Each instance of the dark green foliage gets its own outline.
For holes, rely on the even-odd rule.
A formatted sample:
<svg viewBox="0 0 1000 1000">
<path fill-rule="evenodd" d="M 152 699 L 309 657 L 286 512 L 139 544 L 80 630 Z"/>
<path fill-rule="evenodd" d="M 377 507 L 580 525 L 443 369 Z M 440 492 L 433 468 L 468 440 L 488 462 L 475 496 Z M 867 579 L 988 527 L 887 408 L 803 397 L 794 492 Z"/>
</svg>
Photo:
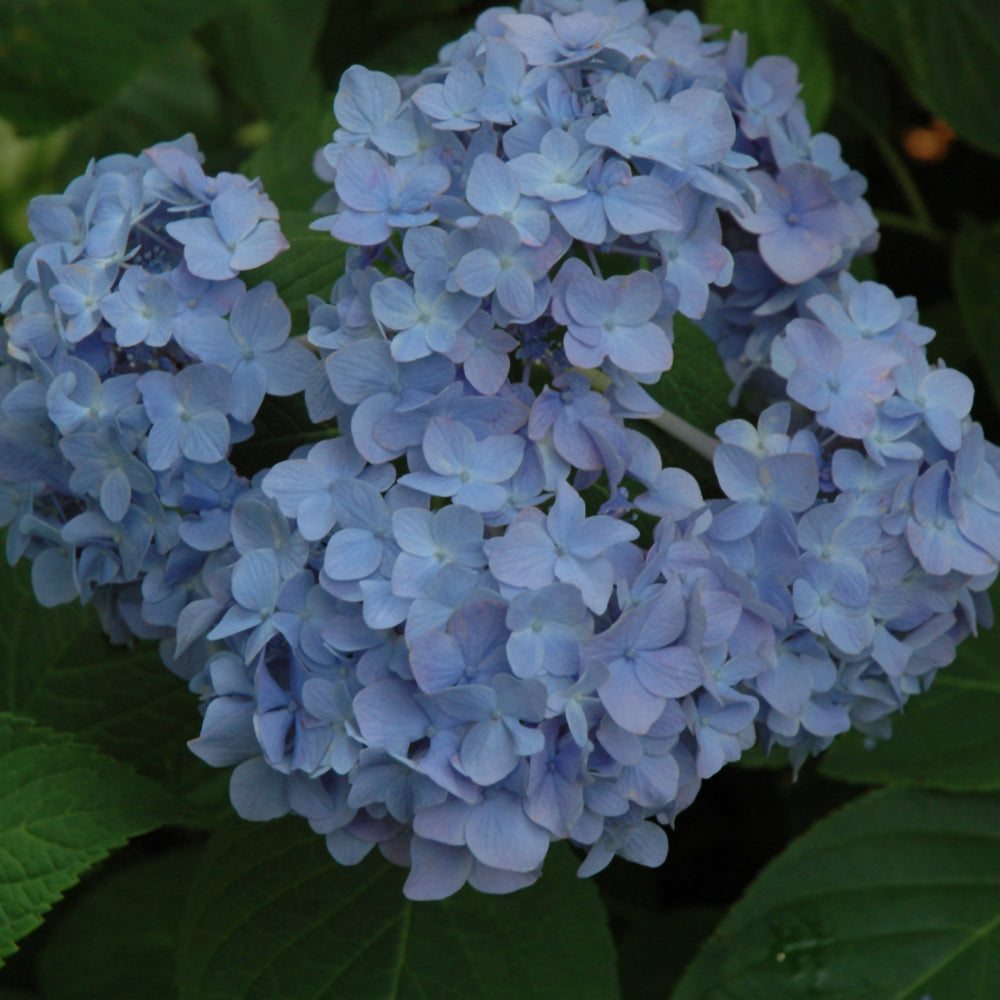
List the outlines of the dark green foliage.
<svg viewBox="0 0 1000 1000">
<path fill-rule="evenodd" d="M 467 888 L 443 902 L 413 903 L 401 897 L 405 872 L 386 863 L 376 852 L 355 868 L 334 866 L 322 841 L 300 820 L 285 820 L 264 825 L 239 824 L 221 829 L 208 844 L 194 894 L 183 919 L 178 972 L 179 1000 L 229 1000 L 233 998 L 351 1000 L 467 1000 L 550 1000 L 559 996 L 581 1000 L 616 1000 L 613 949 L 595 885 L 573 877 L 574 860 L 567 845 L 551 850 L 544 877 L 531 891 L 510 896 L 487 896 Z"/>
</svg>

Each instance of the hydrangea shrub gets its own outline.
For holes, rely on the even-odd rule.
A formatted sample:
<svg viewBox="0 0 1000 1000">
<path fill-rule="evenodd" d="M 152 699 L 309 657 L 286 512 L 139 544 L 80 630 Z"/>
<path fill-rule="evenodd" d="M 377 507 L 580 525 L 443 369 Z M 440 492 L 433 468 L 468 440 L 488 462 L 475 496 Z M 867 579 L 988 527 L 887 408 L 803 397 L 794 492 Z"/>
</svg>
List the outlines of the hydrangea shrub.
<svg viewBox="0 0 1000 1000">
<path fill-rule="evenodd" d="M 9 562 L 28 559 L 39 603 L 90 602 L 113 642 L 158 640 L 163 661 L 201 698 L 202 730 L 188 745 L 208 765 L 230 769 L 230 801 L 245 820 L 300 816 L 342 866 L 377 852 L 408 871 L 403 892 L 412 900 L 443 900 L 464 887 L 504 895 L 536 882 L 554 841 L 570 842 L 587 877 L 617 856 L 653 868 L 666 860 L 669 827 L 710 778 L 753 746 L 785 748 L 795 770 L 849 730 L 885 740 L 893 716 L 955 659 L 958 644 L 993 621 L 987 595 L 1000 561 L 1000 453 L 972 418 L 973 381 L 940 361 L 913 299 L 855 274 L 880 240 L 864 177 L 844 162 L 836 137 L 810 129 L 795 63 L 783 55 L 749 59 L 744 34 L 723 39 L 690 12 L 649 11 L 640 0 L 524 0 L 520 9 L 492 7 L 418 75 L 397 78 L 355 63 L 339 79 L 332 141 L 315 152 L 314 171 L 328 186 L 310 228 L 348 247 L 343 277 L 309 297 L 309 331 L 292 340 L 290 314 L 272 282 L 244 283 L 289 246 L 264 185 L 237 173 L 205 174 L 192 136 L 96 161 L 61 194 L 35 198 L 28 213 L 33 239 L 0 278 L 6 362 L 0 370 L 0 491 Z M 714 427 L 696 427 L 674 414 L 666 372 L 684 378 L 683 325 L 711 340 L 731 381 L 732 418 Z M 232 449 L 250 438 L 265 397 L 300 394 L 319 437 L 249 476 Z M 714 478 L 664 462 L 664 434 L 711 462 Z"/>
</svg>

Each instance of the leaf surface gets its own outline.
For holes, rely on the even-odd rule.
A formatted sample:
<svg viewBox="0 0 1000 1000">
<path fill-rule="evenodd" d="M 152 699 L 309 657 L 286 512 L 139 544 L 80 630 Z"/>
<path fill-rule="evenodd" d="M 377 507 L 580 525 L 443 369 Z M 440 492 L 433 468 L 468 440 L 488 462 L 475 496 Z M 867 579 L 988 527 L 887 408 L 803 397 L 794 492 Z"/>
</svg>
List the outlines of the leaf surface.
<svg viewBox="0 0 1000 1000">
<path fill-rule="evenodd" d="M 595 885 L 573 876 L 574 861 L 568 850 L 552 848 L 544 876 L 535 886 L 509 896 L 487 896 L 467 887 L 447 901 L 412 903 L 401 895 L 405 872 L 372 855 L 357 867 L 341 868 L 329 857 L 322 838 L 297 819 L 257 825 L 241 824 L 217 832 L 209 843 L 183 924 L 178 974 L 179 1000 L 307 1000 L 509 1000 L 554 1000 L 557 996 L 584 1000 L 614 1000 L 617 993 L 614 953 Z"/>
<path fill-rule="evenodd" d="M 961 137 L 993 153 L 1000 153 L 1000 103 L 988 96 L 1000 93 L 1000 4 L 978 0 L 868 0 L 834 0 L 848 15 L 858 33 L 876 46 L 893 62 L 905 81 L 934 114 L 946 120 Z"/>
<path fill-rule="evenodd" d="M 87 112 L 113 98 L 139 71 L 213 15 L 239 5 L 233 0 L 94 0 L 9 0 L 0 6 L 0 113 L 27 132 L 42 132 Z"/>
<path fill-rule="evenodd" d="M 815 825 L 762 872 L 701 949 L 672 996 L 672 1000 L 906 1000 L 994 1000 L 1000 975 L 1000 795 L 959 795 L 911 789 L 892 789 L 866 794 Z"/>
<path fill-rule="evenodd" d="M 167 793 L 120 762 L 24 718 L 0 713 L 0 959 L 16 950 L 15 942 L 41 923 L 43 915 L 84 872 L 130 838 L 167 822 L 180 822 L 188 817 Z"/>
</svg>

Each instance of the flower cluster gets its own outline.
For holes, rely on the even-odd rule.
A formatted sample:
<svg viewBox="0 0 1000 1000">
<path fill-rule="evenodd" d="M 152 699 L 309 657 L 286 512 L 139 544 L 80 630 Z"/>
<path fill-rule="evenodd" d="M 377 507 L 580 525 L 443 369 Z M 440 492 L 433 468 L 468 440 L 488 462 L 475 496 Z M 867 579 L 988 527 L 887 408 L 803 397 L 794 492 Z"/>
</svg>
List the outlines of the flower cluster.
<svg viewBox="0 0 1000 1000">
<path fill-rule="evenodd" d="M 206 177 L 192 136 L 151 148 L 138 157 L 118 155 L 94 163 L 61 194 L 33 199 L 28 212 L 34 241 L 20 250 L 12 268 L 0 276 L 0 307 L 7 316 L 3 335 L 6 363 L 0 371 L 0 523 L 7 525 L 7 560 L 30 558 L 35 595 L 44 606 L 79 598 L 95 604 L 111 637 L 168 637 L 210 554 L 230 543 L 229 508 L 249 487 L 228 462 L 231 445 L 253 434 L 252 421 L 266 393 L 289 394 L 303 389 L 313 357 L 303 345 L 288 341 L 290 314 L 269 283 L 247 290 L 237 273 L 264 263 L 288 246 L 279 228 L 277 210 L 258 184 L 236 174 Z"/>
<path fill-rule="evenodd" d="M 510 892 L 537 879 L 551 841 L 565 838 L 587 853 L 579 873 L 596 873 L 616 854 L 649 866 L 664 861 L 669 824 L 708 778 L 754 743 L 786 746 L 797 765 L 850 727 L 885 736 L 888 717 L 954 658 L 956 644 L 990 616 L 984 593 L 1000 560 L 1000 457 L 970 418 L 972 384 L 960 373 L 929 363 L 914 303 L 847 271 L 877 240 L 863 179 L 843 163 L 835 138 L 810 134 L 792 61 L 770 56 L 747 66 L 745 38 L 717 41 L 692 13 L 648 13 L 640 0 L 526 0 L 521 10 L 493 8 L 419 77 L 400 82 L 357 65 L 345 72 L 334 106 L 339 127 L 316 161 L 332 187 L 313 226 L 352 246 L 330 300 L 311 299 L 310 352 L 279 346 L 277 304 L 257 288 L 207 317 L 156 325 L 151 264 L 166 234 L 185 246 L 174 273 L 228 283 L 232 269 L 257 263 L 271 216 L 220 203 L 245 180 L 208 184 L 181 153 L 152 150 L 136 175 L 157 192 L 129 224 L 158 235 L 122 245 L 108 289 L 87 286 L 79 302 L 121 296 L 121 306 L 65 305 L 68 262 L 111 212 L 79 207 L 69 250 L 28 250 L 2 284 L 16 386 L 5 394 L 0 478 L 47 485 L 8 517 L 29 546 L 54 538 L 86 588 L 142 577 L 136 617 L 157 627 L 176 622 L 175 648 L 204 704 L 203 728 L 190 747 L 209 764 L 232 767 L 232 804 L 249 820 L 300 814 L 346 865 L 377 849 L 411 870 L 404 891 L 414 899 L 443 898 L 467 882 L 486 892 Z M 712 438 L 677 420 L 657 383 L 674 362 L 674 316 L 700 324 L 756 413 L 721 424 Z M 340 431 L 235 488 L 224 449 L 246 426 L 264 393 L 301 388 L 314 421 L 335 419 Z M 125 552 L 70 526 L 102 517 L 120 540 L 128 517 L 157 508 L 177 530 L 118 577 L 88 554 Z M 688 471 L 664 467 L 649 428 L 680 432 L 714 461 L 719 496 L 707 498 Z M 59 487 L 9 473 L 36 439 L 54 440 Z M 91 415 L 112 407 L 111 431 L 62 429 L 66 400 Z M 89 457 L 106 438 L 133 460 L 101 473 Z M 27 353 L 38 313 L 55 317 L 52 347 Z M 144 269 L 128 288 L 149 328 L 125 313 L 125 277 L 140 263 Z M 117 388 L 137 350 L 150 370 Z M 76 356 L 104 358 L 85 379 Z M 100 204 L 88 187 L 72 203 Z"/>
<path fill-rule="evenodd" d="M 314 419 L 336 418 L 343 434 L 277 464 L 259 484 L 302 541 L 245 552 L 233 568 L 230 598 L 209 637 L 229 640 L 201 677 L 208 706 L 195 751 L 214 764 L 233 764 L 232 801 L 246 818 L 302 814 L 344 864 L 373 848 L 411 869 L 405 891 L 413 898 L 445 897 L 467 881 L 483 891 L 508 892 L 536 879 L 552 839 L 567 839 L 587 851 L 580 874 L 599 871 L 614 854 L 655 866 L 667 853 L 662 827 L 693 799 L 701 782 L 756 741 L 787 746 L 797 764 L 851 726 L 883 735 L 887 717 L 954 657 L 955 644 L 990 613 L 981 593 L 996 573 L 1000 519 L 998 461 L 969 417 L 972 384 L 960 373 L 928 365 L 913 303 L 846 273 L 851 260 L 876 244 L 862 178 L 844 165 L 833 137 L 809 134 L 792 62 L 772 56 L 747 67 L 744 38 L 716 43 L 691 13 L 648 14 L 639 1 L 532 2 L 489 11 L 426 72 L 404 84 L 356 65 L 345 73 L 334 105 L 339 127 L 318 163 L 333 187 L 314 226 L 355 247 L 329 304 L 314 299 L 309 340 L 320 354 L 306 396 Z M 663 467 L 641 420 L 672 426 L 647 390 L 673 364 L 672 316 L 694 318 L 716 342 L 736 382 L 766 400 L 758 419 L 720 425 L 713 458 L 723 498 L 706 501 L 691 474 Z"/>
</svg>

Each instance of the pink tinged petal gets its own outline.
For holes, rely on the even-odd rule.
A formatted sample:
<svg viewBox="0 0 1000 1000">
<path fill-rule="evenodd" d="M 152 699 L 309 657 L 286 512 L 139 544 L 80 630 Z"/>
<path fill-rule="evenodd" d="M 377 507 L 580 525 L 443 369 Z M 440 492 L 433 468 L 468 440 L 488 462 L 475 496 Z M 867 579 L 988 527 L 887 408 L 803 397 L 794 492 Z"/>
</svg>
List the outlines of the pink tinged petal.
<svg viewBox="0 0 1000 1000">
<path fill-rule="evenodd" d="M 382 72 L 369 70 L 358 64 L 351 66 L 341 75 L 339 88 L 334 100 L 334 112 L 339 126 L 355 133 L 367 133 L 372 126 L 386 122 L 398 109 L 401 97 L 398 85 L 392 77 Z"/>
<path fill-rule="evenodd" d="M 381 212 L 400 195 L 401 187 L 398 175 L 376 151 L 363 149 L 348 149 L 343 152 L 338 161 L 335 185 L 338 194 L 348 207 L 363 213 Z"/>
<path fill-rule="evenodd" d="M 613 311 L 613 317 L 616 323 L 626 326 L 637 326 L 650 320 L 655 314 L 661 303 L 662 293 L 659 281 L 647 271 L 639 271 L 627 276 L 616 276 L 609 281 L 618 299 Z"/>
<path fill-rule="evenodd" d="M 645 734 L 662 713 L 667 699 L 652 694 L 637 678 L 634 671 L 624 661 L 620 660 L 611 665 L 609 678 L 598 688 L 598 695 L 614 721 L 626 731 L 640 735 Z"/>
<path fill-rule="evenodd" d="M 687 150 L 693 163 L 705 166 L 710 166 L 720 162 L 731 149 L 736 137 L 735 123 L 730 108 L 721 94 L 706 89 L 692 88 L 681 92 L 670 100 L 670 112 L 679 112 L 686 120 L 698 122 L 687 135 Z"/>
<path fill-rule="evenodd" d="M 542 864 L 548 849 L 550 838 L 548 832 L 527 817 L 520 798 L 505 790 L 500 790 L 471 811 L 465 827 L 466 842 L 470 851 L 482 863 L 505 871 L 530 872 Z"/>
<path fill-rule="evenodd" d="M 507 379 L 510 369 L 510 359 L 508 355 L 489 351 L 475 350 L 465 361 L 463 367 L 464 374 L 472 386 L 483 395 L 490 396 L 495 395 Z"/>
<path fill-rule="evenodd" d="M 431 201 L 450 187 L 452 180 L 450 171 L 437 163 L 420 167 L 407 177 L 400 192 L 400 210 L 407 214 L 421 213 L 428 209 Z M 409 223 L 409 225 L 422 225 L 436 218 L 436 213 L 430 212 L 431 218 Z"/>
</svg>

